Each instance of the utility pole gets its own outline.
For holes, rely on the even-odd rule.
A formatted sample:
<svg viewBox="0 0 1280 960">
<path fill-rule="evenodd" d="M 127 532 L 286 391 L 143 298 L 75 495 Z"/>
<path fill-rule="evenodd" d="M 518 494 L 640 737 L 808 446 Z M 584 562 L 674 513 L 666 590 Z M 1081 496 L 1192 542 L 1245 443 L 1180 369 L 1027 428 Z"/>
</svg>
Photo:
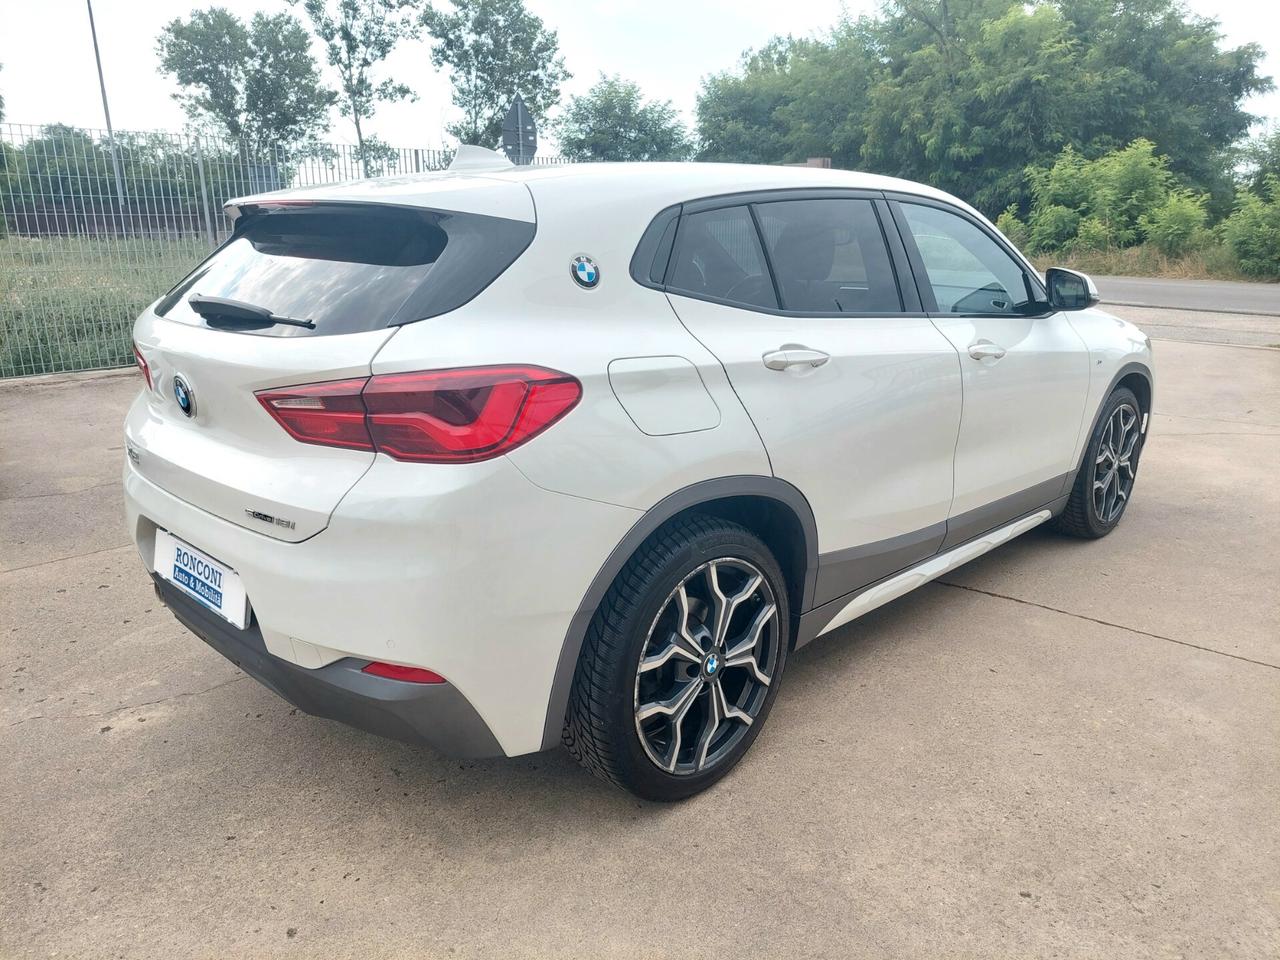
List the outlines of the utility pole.
<svg viewBox="0 0 1280 960">
<path fill-rule="evenodd" d="M 100 88 L 108 137 L 108 141 L 117 191 L 118 207 L 121 217 L 122 231 L 124 226 L 125 195 L 121 168 L 118 155 L 109 111 L 109 107 L 92 6 L 92 0 L 86 0 L 92 39 L 99 78 Z"/>
</svg>

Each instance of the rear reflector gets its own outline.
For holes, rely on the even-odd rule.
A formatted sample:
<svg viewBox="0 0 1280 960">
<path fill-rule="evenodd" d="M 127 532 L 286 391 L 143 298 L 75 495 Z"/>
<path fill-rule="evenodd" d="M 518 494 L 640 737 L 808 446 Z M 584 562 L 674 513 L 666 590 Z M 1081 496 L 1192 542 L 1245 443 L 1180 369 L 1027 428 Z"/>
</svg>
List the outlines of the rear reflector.
<svg viewBox="0 0 1280 960">
<path fill-rule="evenodd" d="M 570 411 L 581 398 L 581 384 L 569 375 L 539 367 L 510 365 L 379 375 L 373 377 L 261 391 L 256 395 L 263 406 L 292 437 L 301 442 L 382 452 L 398 460 L 414 462 L 475 462 L 499 456 L 530 440 Z"/>
<path fill-rule="evenodd" d="M 153 385 L 152 378 L 148 363 L 135 343 L 133 345 L 133 351 L 136 363 L 145 380 L 148 390 L 153 389 Z"/>
<path fill-rule="evenodd" d="M 408 682 L 427 684 L 441 684 L 446 682 L 444 678 L 432 671 L 421 668 L 403 666 L 380 662 L 371 662 L 362 668 L 362 672 L 380 677 Z"/>
</svg>

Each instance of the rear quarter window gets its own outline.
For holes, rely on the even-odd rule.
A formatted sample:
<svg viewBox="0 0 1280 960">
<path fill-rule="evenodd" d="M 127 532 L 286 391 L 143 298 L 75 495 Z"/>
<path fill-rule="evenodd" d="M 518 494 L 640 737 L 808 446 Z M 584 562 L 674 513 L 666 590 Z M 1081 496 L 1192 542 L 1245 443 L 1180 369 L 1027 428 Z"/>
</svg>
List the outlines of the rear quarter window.
<svg viewBox="0 0 1280 960">
<path fill-rule="evenodd" d="M 157 313 L 171 320 L 239 332 L 281 336 L 312 336 L 363 332 L 440 315 L 466 303 L 501 275 L 532 241 L 535 228 L 533 223 L 472 214 L 368 204 L 320 204 L 251 210 L 246 214 L 231 237 L 157 304 Z M 237 300 L 270 310 L 275 315 L 314 322 L 314 329 L 280 325 L 210 324 L 188 305 L 188 296 L 198 295 Z"/>
</svg>

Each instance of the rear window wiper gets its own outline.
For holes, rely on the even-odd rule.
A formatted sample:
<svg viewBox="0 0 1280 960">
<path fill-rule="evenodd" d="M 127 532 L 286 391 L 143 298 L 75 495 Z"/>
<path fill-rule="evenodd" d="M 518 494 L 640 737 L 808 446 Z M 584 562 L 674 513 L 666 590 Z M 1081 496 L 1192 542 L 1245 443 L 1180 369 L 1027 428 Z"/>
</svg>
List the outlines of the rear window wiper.
<svg viewBox="0 0 1280 960">
<path fill-rule="evenodd" d="M 253 324 L 286 325 L 315 329 L 316 325 L 314 321 L 307 319 L 298 319 L 276 315 L 266 308 L 242 301 L 231 299 L 207 296 L 195 292 L 186 300 L 192 310 L 203 318 Z"/>
</svg>

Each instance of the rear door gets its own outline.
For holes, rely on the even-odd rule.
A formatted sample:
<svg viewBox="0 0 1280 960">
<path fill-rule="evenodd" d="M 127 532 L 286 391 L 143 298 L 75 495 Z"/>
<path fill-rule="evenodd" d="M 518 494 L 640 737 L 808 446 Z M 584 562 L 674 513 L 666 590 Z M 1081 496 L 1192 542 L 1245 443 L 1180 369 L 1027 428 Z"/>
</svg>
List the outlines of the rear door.
<svg viewBox="0 0 1280 960">
<path fill-rule="evenodd" d="M 684 325 L 717 355 L 761 435 L 775 475 L 795 485 L 811 503 L 818 526 L 820 558 L 816 603 L 826 602 L 934 554 L 942 539 L 952 494 L 952 460 L 960 416 L 960 383 L 955 350 L 922 313 L 913 289 L 900 290 L 896 270 L 907 268 L 895 232 L 885 230 L 888 207 L 873 193 L 804 191 L 685 205 L 665 280 L 670 299 Z"/>
<path fill-rule="evenodd" d="M 493 189 L 511 192 L 514 219 L 380 204 L 269 202 L 250 207 L 231 239 L 137 320 L 134 342 L 150 370 L 152 385 L 126 421 L 126 436 L 135 470 L 173 495 L 229 521 L 284 540 L 301 541 L 324 528 L 333 509 L 373 462 L 372 452 L 298 442 L 262 406 L 254 394 L 270 388 L 368 377 L 373 357 L 402 324 L 436 316 L 473 297 L 519 255 L 533 236 L 533 212 L 527 191 L 517 185 L 498 184 Z M 258 321 L 224 304 L 211 310 L 202 297 L 268 310 L 280 323 Z"/>
<path fill-rule="evenodd" d="M 914 264 L 922 296 L 936 326 L 957 350 L 963 372 L 963 415 L 955 462 L 955 499 L 949 517 L 947 546 L 959 543 L 1043 506 L 1062 494 L 1081 426 L 1090 378 L 1088 349 L 1063 313 L 1049 310 L 1039 281 L 979 219 L 949 205 L 903 196 L 892 203 Z"/>
</svg>

